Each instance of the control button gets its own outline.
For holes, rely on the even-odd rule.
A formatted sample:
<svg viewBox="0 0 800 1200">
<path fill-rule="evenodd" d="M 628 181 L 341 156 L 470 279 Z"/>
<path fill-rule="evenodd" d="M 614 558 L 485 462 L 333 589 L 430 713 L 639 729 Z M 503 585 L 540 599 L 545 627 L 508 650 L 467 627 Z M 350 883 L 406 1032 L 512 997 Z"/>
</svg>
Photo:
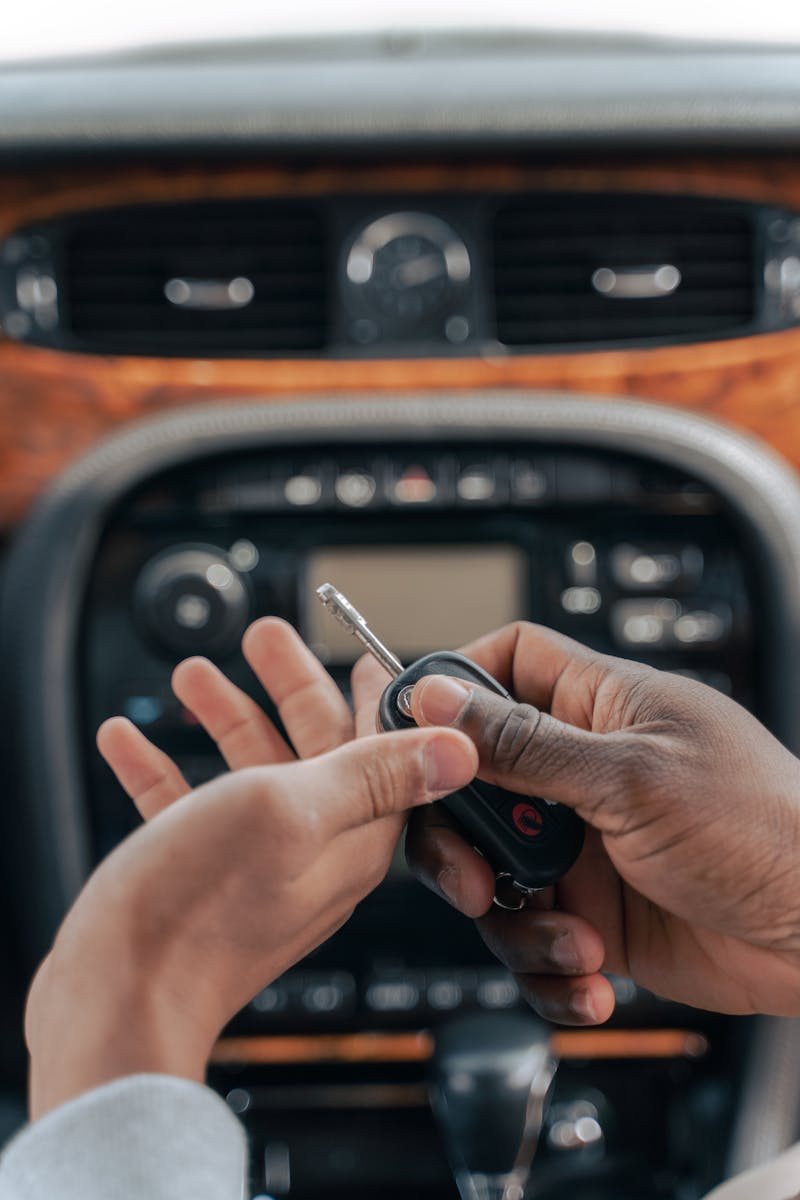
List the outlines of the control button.
<svg viewBox="0 0 800 1200">
<path fill-rule="evenodd" d="M 672 644 L 672 629 L 681 609 L 677 601 L 670 599 L 620 601 L 612 608 L 611 619 L 612 629 L 616 640 L 624 646 L 635 647 L 647 646 L 657 648 Z"/>
<path fill-rule="evenodd" d="M 280 983 L 273 983 L 261 991 L 251 1002 L 250 1008 L 258 1014 L 267 1016 L 280 1014 L 285 1012 L 289 1004 L 289 993 L 287 987 Z"/>
<path fill-rule="evenodd" d="M 300 1002 L 303 1009 L 316 1015 L 337 1014 L 353 1006 L 355 997 L 355 979 L 346 972 L 335 972 L 329 975 L 305 975 L 300 995 Z"/>
<path fill-rule="evenodd" d="M 229 552 L 229 558 L 232 564 L 237 570 L 245 572 L 254 570 L 258 564 L 260 556 L 257 548 L 254 543 L 247 539 L 239 539 L 231 545 Z"/>
<path fill-rule="evenodd" d="M 548 1143 L 553 1149 L 562 1150 L 584 1149 L 588 1147 L 601 1144 L 603 1140 L 603 1131 L 598 1121 L 590 1116 L 583 1116 L 573 1120 L 561 1120 L 554 1123 L 548 1133 Z"/>
<path fill-rule="evenodd" d="M 438 488 L 435 481 L 424 467 L 417 465 L 413 465 L 404 469 L 394 482 L 391 495 L 394 501 L 399 504 L 410 505 L 430 503 L 437 498 Z"/>
<path fill-rule="evenodd" d="M 179 546 L 161 553 L 146 564 L 137 580 L 134 591 L 134 605 L 137 615 L 147 630 L 171 654 L 201 653 L 224 655 L 236 649 L 252 612 L 250 591 L 242 576 L 231 567 L 224 551 L 208 546 Z"/>
<path fill-rule="evenodd" d="M 250 1107 L 252 1102 L 252 1096 L 250 1092 L 243 1088 L 233 1088 L 225 1095 L 225 1101 L 234 1113 L 240 1115 L 247 1111 Z"/>
<path fill-rule="evenodd" d="M 265 1190 L 270 1200 L 277 1200 L 290 1194 L 292 1183 L 290 1150 L 288 1145 L 284 1142 L 269 1139 L 264 1146 L 264 1168 Z"/>
<path fill-rule="evenodd" d="M 684 645 L 699 645 L 706 646 L 715 645 L 724 639 L 727 631 L 725 619 L 718 613 L 699 610 L 686 613 L 676 620 L 673 631 L 677 641 Z"/>
<path fill-rule="evenodd" d="M 527 802 L 519 802 L 513 805 L 511 814 L 514 825 L 523 836 L 530 839 L 538 838 L 542 831 L 543 819 L 539 810 L 533 805 Z"/>
<path fill-rule="evenodd" d="M 512 501 L 522 504 L 529 504 L 543 501 L 547 497 L 550 490 L 547 476 L 544 470 L 525 460 L 515 460 L 511 463 L 509 474 L 510 493 Z"/>
<path fill-rule="evenodd" d="M 652 600 L 628 600 L 616 602 L 611 613 L 611 625 L 616 641 L 627 647 L 635 647 L 703 649 L 719 646 L 727 639 L 732 625 L 732 612 L 729 605 L 719 602 L 711 606 L 684 611 L 680 603 L 673 599 L 660 598 Z"/>
<path fill-rule="evenodd" d="M 504 825 L 508 833 L 513 833 L 528 844 L 535 839 L 540 846 L 550 840 L 553 835 L 553 826 L 544 826 L 541 808 L 529 798 L 504 793 L 499 789 L 482 782 L 481 789 L 487 796 Z M 550 804 L 546 800 L 539 804 Z"/>
<path fill-rule="evenodd" d="M 645 590 L 671 585 L 683 589 L 695 588 L 703 577 L 703 551 L 696 545 L 645 547 L 624 543 L 612 548 L 610 558 L 612 576 L 619 586 L 628 590 Z"/>
<path fill-rule="evenodd" d="M 572 584 L 584 587 L 593 587 L 597 582 L 597 555 L 594 545 L 587 541 L 579 541 L 569 546 L 567 567 Z"/>
<path fill-rule="evenodd" d="M 471 330 L 469 321 L 465 316 L 457 314 L 453 314 L 446 320 L 444 329 L 445 337 L 451 344 L 458 345 L 465 343 L 469 338 Z"/>
<path fill-rule="evenodd" d="M 604 1140 L 604 1134 L 597 1106 L 587 1099 L 552 1105 L 547 1136 L 548 1145 L 554 1150 L 559 1151 L 581 1150 L 600 1145 Z"/>
<path fill-rule="evenodd" d="M 478 465 L 464 468 L 459 475 L 456 484 L 456 491 L 459 498 L 467 503 L 485 502 L 491 500 L 495 497 L 497 486 L 495 472 L 491 467 Z"/>
<path fill-rule="evenodd" d="M 338 1011 L 344 1006 L 345 996 L 341 988 L 331 983 L 321 983 L 309 986 L 304 989 L 301 998 L 301 1003 L 307 1011 L 317 1014 L 324 1014 Z"/>
<path fill-rule="evenodd" d="M 207 626 L 211 618 L 212 611 L 210 602 L 203 596 L 188 592 L 177 597 L 174 604 L 173 614 L 175 623 L 182 628 L 188 630 L 201 630 Z"/>
<path fill-rule="evenodd" d="M 458 1009 L 464 1001 L 464 992 L 458 978 L 443 976 L 436 978 L 429 979 L 426 991 L 427 1004 L 433 1009 L 440 1012 L 448 1012 Z"/>
<path fill-rule="evenodd" d="M 158 696 L 148 695 L 134 695 L 126 698 L 122 704 L 122 714 L 134 724 L 141 728 L 150 726 L 157 723 L 164 716 L 167 706 L 164 699 Z"/>
<path fill-rule="evenodd" d="M 310 474 L 296 474 L 288 478 L 284 485 L 284 495 L 287 502 L 294 507 L 309 507 L 315 504 L 322 498 L 322 481 L 317 477 Z"/>
<path fill-rule="evenodd" d="M 343 504 L 352 508 L 360 508 L 369 505 L 375 497 L 377 489 L 377 483 L 372 475 L 362 471 L 348 471 L 338 476 L 334 485 L 335 496 Z"/>
<path fill-rule="evenodd" d="M 563 610 L 571 615 L 592 615 L 600 609 L 602 602 L 601 592 L 595 587 L 573 586 L 564 590 L 561 595 L 561 603 Z"/>
<path fill-rule="evenodd" d="M 421 988 L 413 979 L 395 979 L 374 981 L 367 988 L 365 996 L 366 1006 L 375 1013 L 410 1013 L 419 1007 L 421 1000 Z"/>
<path fill-rule="evenodd" d="M 520 998 L 520 989 L 512 975 L 492 973 L 482 976 L 479 980 L 476 991 L 477 1004 L 484 1009 L 495 1010 L 511 1008 L 517 1004 Z"/>
</svg>

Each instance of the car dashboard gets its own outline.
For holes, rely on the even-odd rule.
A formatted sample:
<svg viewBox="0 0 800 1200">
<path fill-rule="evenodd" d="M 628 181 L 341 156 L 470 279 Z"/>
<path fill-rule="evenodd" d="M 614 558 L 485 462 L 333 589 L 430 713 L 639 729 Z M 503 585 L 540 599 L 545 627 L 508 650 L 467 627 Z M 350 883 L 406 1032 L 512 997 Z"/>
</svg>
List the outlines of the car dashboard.
<svg viewBox="0 0 800 1200">
<path fill-rule="evenodd" d="M 5 749 L 13 774 L 6 807 L 6 1021 L 0 1065 L 9 1097 L 22 1093 L 22 1050 L 16 1024 L 26 980 L 88 872 L 137 824 L 133 811 L 93 748 L 97 724 L 122 712 L 175 757 L 193 785 L 220 773 L 222 761 L 168 687 L 175 663 L 205 653 L 270 710 L 237 648 L 249 621 L 270 612 L 293 623 L 346 691 L 355 652 L 312 597 L 328 577 L 354 598 L 402 659 L 458 643 L 512 620 L 537 620 L 596 648 L 699 679 L 751 708 L 794 752 L 800 751 L 800 492 L 796 480 L 800 394 L 800 97 L 795 53 L 651 45 L 395 37 L 13 68 L 0 78 L 9 119 L 0 135 L 0 518 L 5 538 L 3 624 Z M 253 1197 L 455 1195 L 428 1103 L 426 1081 L 437 1030 L 457 1014 L 524 1009 L 516 980 L 495 962 L 471 925 L 413 882 L 399 852 L 386 880 L 339 933 L 284 978 L 268 982 L 215 1047 L 209 1079 L 249 1127 Z M 727 1174 L 771 1157 L 800 1133 L 800 1032 L 795 1021 L 698 1013 L 615 978 L 616 1014 L 607 1028 L 552 1031 L 560 1067 L 533 1177 L 542 1198 L 698 1197 Z"/>
</svg>

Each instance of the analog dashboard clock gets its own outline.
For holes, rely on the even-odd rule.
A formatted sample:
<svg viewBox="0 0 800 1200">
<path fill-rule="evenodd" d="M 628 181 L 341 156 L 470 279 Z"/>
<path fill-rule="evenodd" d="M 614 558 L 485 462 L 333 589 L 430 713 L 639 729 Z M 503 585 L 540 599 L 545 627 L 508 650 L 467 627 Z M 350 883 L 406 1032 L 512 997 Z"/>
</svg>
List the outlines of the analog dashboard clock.
<svg viewBox="0 0 800 1200">
<path fill-rule="evenodd" d="M 345 302 L 351 318 L 349 329 L 353 341 L 367 344 L 379 338 L 428 337 L 458 345 L 470 339 L 471 325 L 467 309 L 468 289 L 472 268 L 469 251 L 464 241 L 448 223 L 431 214 L 410 211 L 386 214 L 361 228 L 349 244 L 344 260 L 342 287 Z"/>
</svg>

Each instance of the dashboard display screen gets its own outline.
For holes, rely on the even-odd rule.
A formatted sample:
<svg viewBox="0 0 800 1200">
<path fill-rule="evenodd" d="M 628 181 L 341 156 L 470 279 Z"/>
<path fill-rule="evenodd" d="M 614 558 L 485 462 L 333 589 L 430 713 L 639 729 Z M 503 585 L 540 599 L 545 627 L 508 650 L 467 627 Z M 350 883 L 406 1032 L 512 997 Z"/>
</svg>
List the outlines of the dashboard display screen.
<svg viewBox="0 0 800 1200">
<path fill-rule="evenodd" d="M 405 664 L 432 650 L 454 649 L 480 635 L 527 615 L 527 553 L 516 545 L 464 545 L 424 547 L 326 547 L 311 553 L 306 565 L 305 636 L 322 661 L 331 664 L 351 664 L 363 653 L 363 647 L 318 602 L 313 592 L 320 585 L 328 581 L 349 598 L 377 634 Z"/>
</svg>

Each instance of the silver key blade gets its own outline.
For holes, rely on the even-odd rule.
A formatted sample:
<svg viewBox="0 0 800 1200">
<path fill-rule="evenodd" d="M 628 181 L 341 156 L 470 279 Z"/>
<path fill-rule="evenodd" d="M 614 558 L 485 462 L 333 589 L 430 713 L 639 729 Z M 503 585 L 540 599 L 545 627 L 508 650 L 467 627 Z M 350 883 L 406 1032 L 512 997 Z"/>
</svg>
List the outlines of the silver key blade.
<svg viewBox="0 0 800 1200">
<path fill-rule="evenodd" d="M 404 669 L 402 664 L 383 642 L 373 633 L 365 619 L 346 597 L 330 583 L 325 583 L 316 589 L 316 594 L 326 608 L 352 635 L 356 637 L 394 678 L 398 677 Z"/>
</svg>

